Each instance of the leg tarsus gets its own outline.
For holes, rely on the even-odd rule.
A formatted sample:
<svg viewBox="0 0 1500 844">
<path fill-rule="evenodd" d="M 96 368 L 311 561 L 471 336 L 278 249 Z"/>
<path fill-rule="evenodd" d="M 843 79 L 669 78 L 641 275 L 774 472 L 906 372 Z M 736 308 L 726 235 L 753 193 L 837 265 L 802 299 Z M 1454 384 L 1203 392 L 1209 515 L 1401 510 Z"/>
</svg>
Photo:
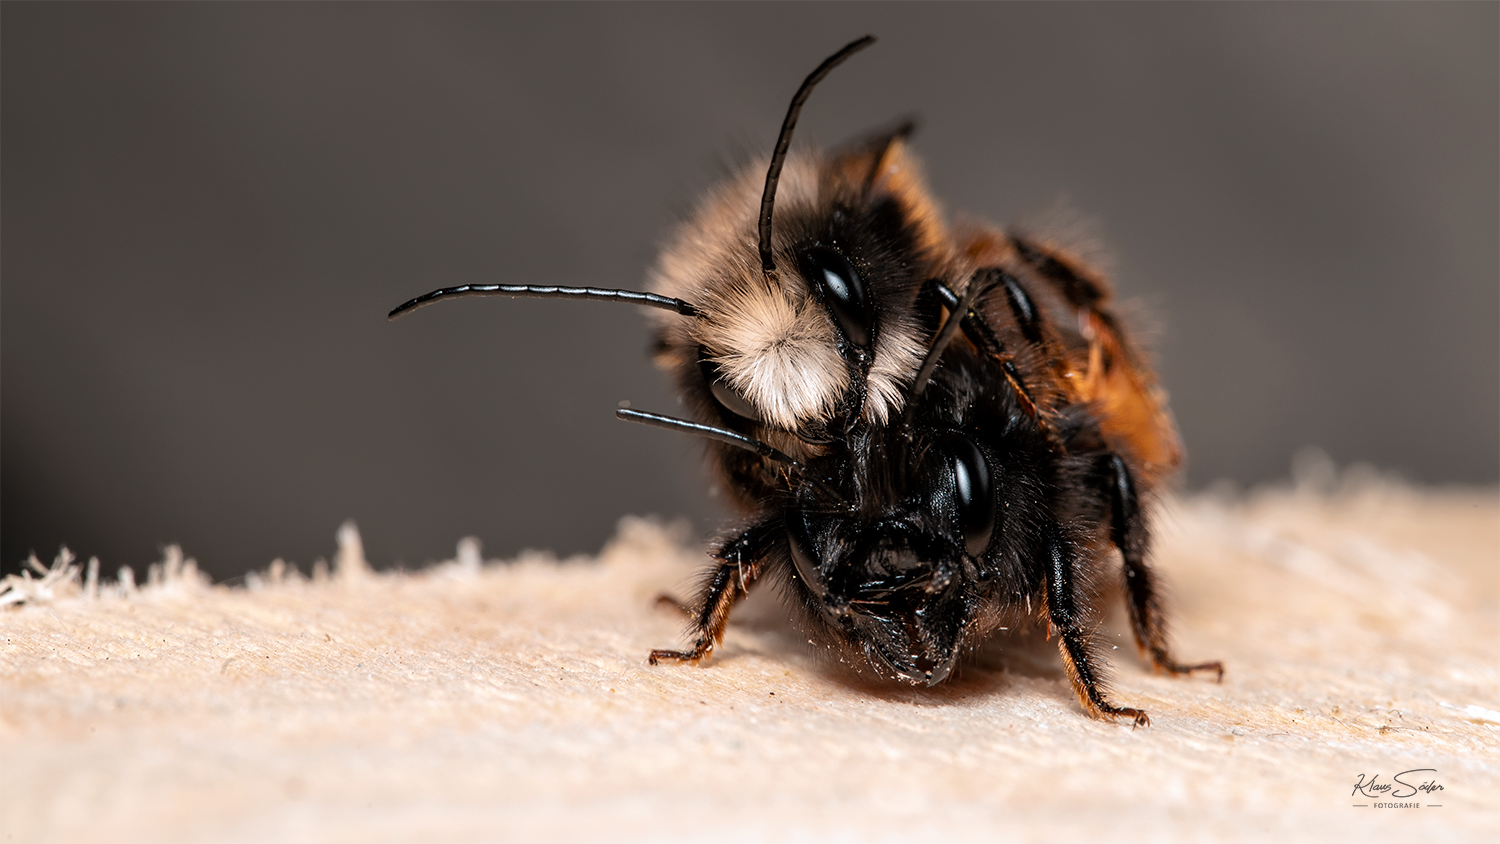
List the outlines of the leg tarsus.
<svg viewBox="0 0 1500 844">
<path fill-rule="evenodd" d="M 1214 682 L 1221 683 L 1225 672 L 1221 661 L 1213 661 L 1191 664 L 1185 664 L 1172 661 L 1167 654 L 1152 654 L 1151 659 L 1155 670 L 1175 677 L 1180 676 L 1189 676 L 1201 672 L 1215 672 Z"/>
<path fill-rule="evenodd" d="M 1077 629 L 1063 631 L 1059 641 L 1059 646 L 1076 696 L 1087 713 L 1096 719 L 1118 721 L 1124 718 L 1131 719 L 1132 729 L 1150 725 L 1150 719 L 1145 711 L 1130 707 L 1118 706 L 1110 702 L 1104 693 L 1102 680 L 1099 676 L 1085 636 Z"/>
<path fill-rule="evenodd" d="M 1102 719 L 1107 718 L 1114 721 L 1129 718 L 1133 730 L 1140 727 L 1149 727 L 1151 723 L 1148 715 L 1145 711 L 1128 707 L 1118 707 L 1106 702 L 1099 707 L 1099 712 L 1094 715 Z"/>
<path fill-rule="evenodd" d="M 656 666 L 665 661 L 696 664 L 706 657 L 711 653 L 713 645 L 710 641 L 700 638 L 692 651 L 677 651 L 662 649 L 653 649 L 648 658 L 649 664 Z"/>
</svg>

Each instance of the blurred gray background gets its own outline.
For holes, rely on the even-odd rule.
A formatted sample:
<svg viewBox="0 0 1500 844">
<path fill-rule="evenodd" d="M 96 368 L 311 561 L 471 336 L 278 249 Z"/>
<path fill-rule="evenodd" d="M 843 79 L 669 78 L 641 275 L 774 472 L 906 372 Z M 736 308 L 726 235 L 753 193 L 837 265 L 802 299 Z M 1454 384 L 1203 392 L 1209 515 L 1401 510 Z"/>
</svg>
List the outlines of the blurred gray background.
<svg viewBox="0 0 1500 844">
<path fill-rule="evenodd" d="M 624 513 L 686 514 L 705 533 L 719 520 L 694 440 L 613 420 L 617 401 L 673 412 L 667 379 L 648 365 L 645 316 L 610 304 L 480 300 L 442 305 L 388 325 L 386 310 L 437 285 L 495 281 L 639 286 L 667 229 L 739 154 L 769 149 L 795 86 L 826 54 L 866 31 L 883 39 L 830 77 L 805 108 L 798 140 L 834 144 L 903 114 L 923 119 L 916 146 L 946 207 L 1006 223 L 1065 201 L 1091 219 L 1114 253 L 1118 289 L 1154 316 L 1156 355 L 1189 451 L 1188 488 L 1227 478 L 1245 486 L 1284 477 L 1298 447 L 1319 444 L 1340 464 L 1363 460 L 1423 483 L 1495 483 L 1500 462 L 1500 90 L 1500 15 L 1495 4 L 491 5 L 4 4 L 0 29 L 3 327 L 3 566 L 12 572 L 30 549 L 48 559 L 59 545 L 138 569 L 174 541 L 220 578 L 284 557 L 302 564 L 332 552 L 337 524 L 355 517 L 376 564 L 410 566 L 451 555 L 456 538 L 475 533 L 496 556 L 528 547 L 594 551 Z"/>
</svg>

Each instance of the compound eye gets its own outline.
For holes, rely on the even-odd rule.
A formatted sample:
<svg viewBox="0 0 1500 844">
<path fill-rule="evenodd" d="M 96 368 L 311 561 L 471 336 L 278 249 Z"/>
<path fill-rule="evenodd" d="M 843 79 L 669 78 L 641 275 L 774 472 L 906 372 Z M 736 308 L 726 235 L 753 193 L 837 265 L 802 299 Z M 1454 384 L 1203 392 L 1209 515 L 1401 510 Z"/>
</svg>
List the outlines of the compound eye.
<svg viewBox="0 0 1500 844">
<path fill-rule="evenodd" d="M 814 245 L 802 250 L 800 256 L 801 271 L 813 287 L 841 329 L 848 342 L 860 348 L 869 350 L 875 322 L 874 305 L 863 279 L 845 256 L 835 248 Z"/>
<path fill-rule="evenodd" d="M 989 464 L 983 452 L 966 436 L 957 432 L 951 432 L 941 441 L 940 452 L 949 463 L 953 484 L 953 499 L 956 506 L 959 526 L 964 537 L 966 549 L 971 556 L 977 557 L 988 547 L 995 525 L 995 506 L 994 491 Z"/>
<path fill-rule="evenodd" d="M 706 351 L 700 348 L 700 370 L 709 387 L 712 394 L 721 406 L 732 414 L 753 422 L 762 422 L 761 418 L 752 405 L 726 382 L 718 365 L 708 357 Z"/>
</svg>

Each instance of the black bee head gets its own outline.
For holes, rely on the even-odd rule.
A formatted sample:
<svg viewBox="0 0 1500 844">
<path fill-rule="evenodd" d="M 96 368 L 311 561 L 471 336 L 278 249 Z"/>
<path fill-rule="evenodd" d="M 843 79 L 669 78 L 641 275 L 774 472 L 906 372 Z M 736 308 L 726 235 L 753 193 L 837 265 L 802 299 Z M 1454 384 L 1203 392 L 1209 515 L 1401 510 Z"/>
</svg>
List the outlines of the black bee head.
<svg viewBox="0 0 1500 844">
<path fill-rule="evenodd" d="M 996 531 L 995 480 L 986 455 L 967 435 L 949 430 L 910 452 L 910 473 L 885 484 L 852 492 L 863 500 L 845 502 L 842 507 L 830 506 L 823 493 L 809 487 L 787 511 L 786 520 L 794 582 L 800 584 L 804 602 L 830 636 L 846 649 L 862 654 L 877 672 L 895 675 L 915 684 L 933 685 L 947 678 L 958 660 L 979 601 L 984 558 Z"/>
</svg>

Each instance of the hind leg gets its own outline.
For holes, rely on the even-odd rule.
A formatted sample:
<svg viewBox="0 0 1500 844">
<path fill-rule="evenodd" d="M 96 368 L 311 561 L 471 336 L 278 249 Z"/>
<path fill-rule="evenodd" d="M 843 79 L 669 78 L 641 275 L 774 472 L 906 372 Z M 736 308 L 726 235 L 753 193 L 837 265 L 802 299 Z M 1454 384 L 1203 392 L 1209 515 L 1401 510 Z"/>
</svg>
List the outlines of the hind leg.
<svg viewBox="0 0 1500 844">
<path fill-rule="evenodd" d="M 1224 666 L 1217 661 L 1188 664 L 1178 662 L 1170 655 L 1165 618 L 1154 573 L 1146 561 L 1149 538 L 1131 473 L 1122 458 L 1114 454 L 1108 454 L 1101 458 L 1102 469 L 1110 491 L 1111 511 L 1110 533 L 1113 543 L 1120 549 L 1123 560 L 1123 578 L 1131 624 L 1139 649 L 1149 658 L 1156 669 L 1172 675 L 1182 675 L 1202 671 L 1214 671 L 1217 680 L 1222 680 Z"/>
</svg>

